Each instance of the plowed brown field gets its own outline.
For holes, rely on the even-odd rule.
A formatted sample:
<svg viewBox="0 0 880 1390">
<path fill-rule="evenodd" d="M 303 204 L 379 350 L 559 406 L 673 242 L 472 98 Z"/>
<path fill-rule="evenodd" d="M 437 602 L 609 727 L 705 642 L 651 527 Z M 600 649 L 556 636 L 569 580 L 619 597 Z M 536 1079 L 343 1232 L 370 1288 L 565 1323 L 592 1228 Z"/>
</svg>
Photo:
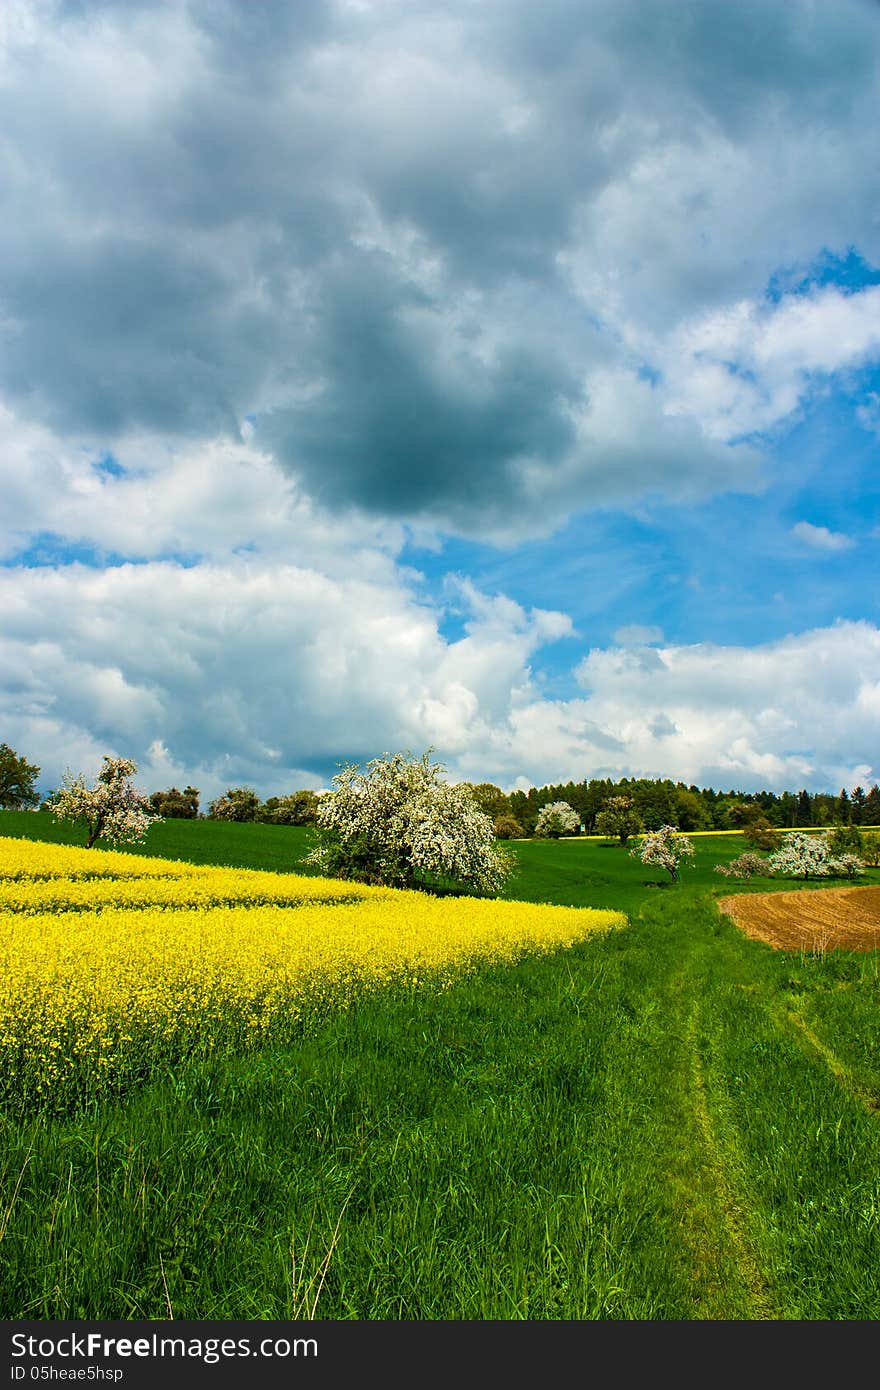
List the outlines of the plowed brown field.
<svg viewBox="0 0 880 1390">
<path fill-rule="evenodd" d="M 837 948 L 852 950 L 871 950 L 880 948 L 880 886 L 743 894 L 718 899 L 721 913 L 727 913 L 745 934 L 783 950 L 821 950 Z"/>
</svg>

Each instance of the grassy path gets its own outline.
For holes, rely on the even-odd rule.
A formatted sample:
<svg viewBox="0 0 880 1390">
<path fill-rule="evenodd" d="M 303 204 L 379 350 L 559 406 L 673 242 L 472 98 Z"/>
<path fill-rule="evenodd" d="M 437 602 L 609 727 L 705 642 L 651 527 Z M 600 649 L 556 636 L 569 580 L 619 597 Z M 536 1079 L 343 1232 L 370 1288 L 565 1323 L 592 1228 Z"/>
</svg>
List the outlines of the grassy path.
<svg viewBox="0 0 880 1390">
<path fill-rule="evenodd" d="M 399 993 L 359 1006 L 295 1048 L 180 1069 L 124 1102 L 62 1122 L 4 1125 L 0 1139 L 0 1317 L 180 1318 L 561 1319 L 874 1319 L 880 1315 L 880 1062 L 876 1053 L 879 991 L 868 959 L 789 957 L 743 937 L 698 895 L 656 894 L 625 930 L 549 959 L 483 972 L 440 995 Z"/>
</svg>

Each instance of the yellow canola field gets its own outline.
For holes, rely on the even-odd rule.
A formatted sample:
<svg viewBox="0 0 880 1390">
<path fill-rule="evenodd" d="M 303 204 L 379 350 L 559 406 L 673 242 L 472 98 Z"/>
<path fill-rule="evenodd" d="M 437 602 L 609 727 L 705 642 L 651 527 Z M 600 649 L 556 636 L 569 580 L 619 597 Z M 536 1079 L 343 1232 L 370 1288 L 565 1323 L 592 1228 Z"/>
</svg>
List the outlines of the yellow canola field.
<svg viewBox="0 0 880 1390">
<path fill-rule="evenodd" d="M 392 890 L 304 875 L 196 864 L 150 856 L 49 844 L 37 841 L 0 837 L 0 893 L 0 911 L 8 904 L 15 911 L 15 885 L 37 894 L 40 885 L 46 885 L 45 892 L 57 891 L 59 904 L 65 894 L 74 894 L 73 885 L 83 885 L 83 899 L 87 902 L 89 893 L 98 894 L 106 883 L 110 897 L 101 900 L 123 902 L 125 892 L 154 891 L 158 894 L 187 895 L 198 891 L 198 886 L 210 886 L 218 900 L 231 898 L 237 901 L 275 901 L 281 891 L 287 900 L 351 900 L 385 895 Z M 71 895 L 71 906 L 80 901 Z"/>
<path fill-rule="evenodd" d="M 173 877 L 75 878 L 4 879 L 0 867 L 0 912 L 34 913 L 69 912 L 109 907 L 126 908 L 185 908 L 203 909 L 224 906 L 302 906 L 309 903 L 329 904 L 384 899 L 394 890 L 370 889 L 364 885 L 300 875 L 218 868 L 192 876 L 178 875 Z"/>
<path fill-rule="evenodd" d="M 621 913 L 471 898 L 443 898 L 304 876 L 198 866 L 0 838 L 0 1088 L 11 1101 L 60 1105 L 137 1084 L 157 1068 L 188 1057 L 243 1051 L 261 1042 L 293 1038 L 313 1021 L 386 984 L 442 985 L 478 962 L 510 963 L 525 955 L 568 947 L 595 933 L 627 924 Z M 114 877 L 119 859 L 148 866 L 144 877 Z"/>
</svg>

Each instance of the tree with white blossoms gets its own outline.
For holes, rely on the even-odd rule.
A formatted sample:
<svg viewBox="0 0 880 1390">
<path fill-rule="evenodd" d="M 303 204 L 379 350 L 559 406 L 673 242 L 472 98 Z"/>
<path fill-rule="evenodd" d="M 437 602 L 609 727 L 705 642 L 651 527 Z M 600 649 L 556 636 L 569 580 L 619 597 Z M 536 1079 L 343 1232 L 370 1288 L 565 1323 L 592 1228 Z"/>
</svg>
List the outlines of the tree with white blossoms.
<svg viewBox="0 0 880 1390">
<path fill-rule="evenodd" d="M 496 844 L 493 820 L 480 810 L 467 784 L 450 784 L 441 779 L 442 765 L 430 762 L 430 750 L 418 758 L 402 752 L 369 761 L 364 772 L 358 763 L 347 765 L 332 779 L 333 789 L 319 800 L 316 812 L 319 842 L 307 860 L 327 875 L 398 887 L 429 887 L 440 881 L 486 893 L 498 892 L 513 869 L 513 858 Z"/>
<path fill-rule="evenodd" d="M 836 876 L 854 877 L 864 871 L 864 864 L 857 856 L 846 853 L 835 858 L 831 853 L 828 834 L 810 835 L 802 833 L 791 833 L 786 835 L 780 849 L 770 857 L 771 869 L 777 876 L 803 878 Z"/>
<path fill-rule="evenodd" d="M 563 836 L 577 834 L 581 824 L 579 814 L 566 802 L 561 800 L 541 806 L 535 825 L 534 836 L 541 838 L 559 838 Z"/>
<path fill-rule="evenodd" d="M 87 829 L 87 847 L 92 847 L 99 838 L 112 843 L 135 843 L 142 840 L 151 825 L 163 818 L 151 812 L 148 798 L 133 787 L 131 780 L 138 768 L 131 759 L 105 757 L 94 787 L 88 788 L 82 775 L 75 777 L 69 771 L 64 774 L 61 787 L 54 798 L 53 811 L 55 821 L 85 822 Z"/>
<path fill-rule="evenodd" d="M 644 865 L 661 867 L 669 873 L 673 882 L 677 880 L 682 859 L 694 855 L 693 845 L 690 840 L 679 832 L 675 826 L 665 824 L 656 831 L 645 835 L 639 845 L 630 852 L 631 856 L 639 858 Z"/>
<path fill-rule="evenodd" d="M 864 874 L 866 870 L 865 862 L 858 856 L 850 853 L 844 853 L 830 861 L 831 871 L 835 876 L 854 878 Z"/>
</svg>

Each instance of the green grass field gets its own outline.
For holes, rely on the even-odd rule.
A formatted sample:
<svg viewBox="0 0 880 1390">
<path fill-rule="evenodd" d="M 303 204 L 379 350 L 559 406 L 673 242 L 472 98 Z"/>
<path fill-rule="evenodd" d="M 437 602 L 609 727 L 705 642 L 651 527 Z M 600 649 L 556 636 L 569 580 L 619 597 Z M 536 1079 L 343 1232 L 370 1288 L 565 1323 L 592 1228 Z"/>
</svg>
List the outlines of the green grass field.
<svg viewBox="0 0 880 1390">
<path fill-rule="evenodd" d="M 696 838 L 696 860 L 673 886 L 616 847 L 585 841 L 521 842 L 511 898 L 623 909 L 631 926 L 547 958 L 482 970 L 445 992 L 392 990 L 324 1023 L 297 1046 L 180 1067 L 124 1099 L 61 1119 L 2 1120 L 0 1219 L 0 1316 L 9 1319 L 289 1319 L 876 1319 L 880 1314 L 880 967 L 877 953 L 783 953 L 743 938 L 712 900 L 739 887 L 712 870 L 742 850 L 740 836 Z M 149 852 L 199 861 L 291 870 L 308 850 L 310 832 L 276 827 L 168 821 L 150 830 Z M 72 841 L 46 815 L 1 813 L 0 833 Z"/>
</svg>

